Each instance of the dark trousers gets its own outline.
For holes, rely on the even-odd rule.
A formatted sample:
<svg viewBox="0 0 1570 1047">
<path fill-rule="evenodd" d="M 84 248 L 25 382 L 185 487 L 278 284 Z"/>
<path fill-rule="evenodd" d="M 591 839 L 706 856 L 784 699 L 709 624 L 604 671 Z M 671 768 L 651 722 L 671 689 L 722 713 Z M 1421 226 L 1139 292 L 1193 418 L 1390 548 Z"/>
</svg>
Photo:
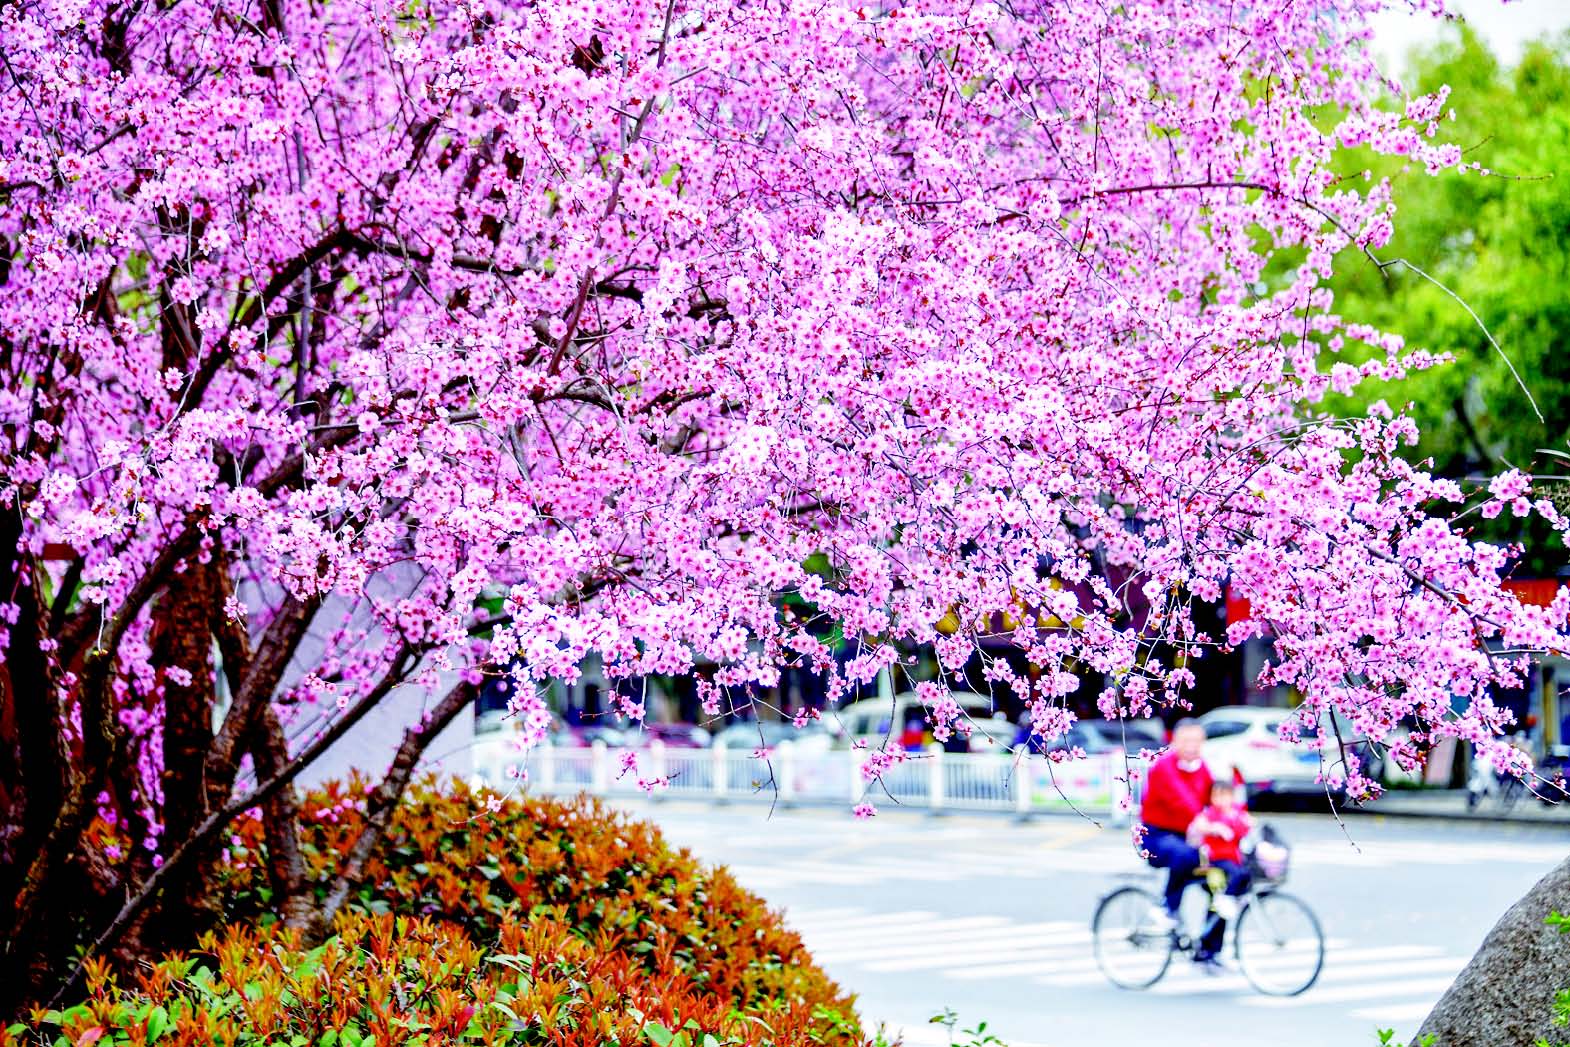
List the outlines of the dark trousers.
<svg viewBox="0 0 1570 1047">
<path fill-rule="evenodd" d="M 1188 844 L 1183 834 L 1146 825 L 1143 843 L 1152 867 L 1168 869 L 1168 876 L 1164 900 L 1167 911 L 1176 917 L 1184 888 L 1194 880 L 1196 870 L 1202 863 L 1198 849 Z M 1244 867 L 1234 862 L 1213 862 L 1213 866 L 1227 872 L 1226 894 L 1240 895 L 1246 887 L 1248 875 Z M 1226 922 L 1217 918 L 1201 940 L 1197 955 L 1203 957 L 1215 955 L 1222 947 Z"/>
<path fill-rule="evenodd" d="M 1249 876 L 1247 869 L 1238 863 L 1229 861 L 1211 861 L 1211 866 L 1226 873 L 1225 894 L 1235 896 L 1241 895 L 1247 887 Z M 1227 922 L 1218 917 L 1202 938 L 1197 954 L 1198 958 L 1213 956 L 1221 952 Z"/>
<path fill-rule="evenodd" d="M 1165 907 L 1170 914 L 1177 915 L 1184 888 L 1192 881 L 1195 871 L 1202 862 L 1198 849 L 1188 844 L 1183 833 L 1145 825 L 1143 845 L 1149 856 L 1150 866 L 1169 870 L 1165 895 Z"/>
</svg>

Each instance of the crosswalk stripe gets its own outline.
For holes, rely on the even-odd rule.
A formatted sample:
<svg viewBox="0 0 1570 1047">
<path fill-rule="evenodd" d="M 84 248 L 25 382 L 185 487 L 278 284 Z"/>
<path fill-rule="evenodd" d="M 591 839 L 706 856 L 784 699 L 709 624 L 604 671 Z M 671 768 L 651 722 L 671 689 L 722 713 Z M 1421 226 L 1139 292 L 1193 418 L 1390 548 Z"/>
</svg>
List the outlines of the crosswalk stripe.
<svg viewBox="0 0 1570 1047">
<path fill-rule="evenodd" d="M 1095 960 L 1082 944 L 1021 954 L 1006 964 L 989 964 L 992 970 L 1002 966 L 1011 971 L 1002 978 L 1023 977 L 1034 973 L 1047 973 L 1060 972 L 1067 975 L 1095 972 L 1097 981 L 1106 981 Z M 883 972 L 930 969 L 938 964 L 935 958 L 931 963 L 913 967 L 905 962 L 898 964 L 867 964 L 867 970 L 879 970 Z M 942 976 L 958 981 L 974 981 L 968 969 L 942 971 Z M 1047 984 L 1047 980 L 1036 978 L 1037 983 Z"/>
<path fill-rule="evenodd" d="M 754 889 L 791 886 L 804 883 L 847 884 L 876 883 L 880 878 L 935 882 L 953 882 L 981 875 L 993 878 L 1027 879 L 1046 877 L 1057 873 L 1108 874 L 1139 871 L 1125 852 L 1104 855 L 1049 851 L 1028 859 L 1004 859 L 902 864 L 792 862 L 775 865 L 734 864 L 729 868 L 737 880 Z"/>
<path fill-rule="evenodd" d="M 1384 1022 L 1416 1022 L 1426 1018 L 1433 1008 L 1433 1001 L 1427 1002 L 1412 1002 L 1361 1008 L 1353 1010 L 1351 1014 L 1355 1017 Z"/>
<path fill-rule="evenodd" d="M 1405 965 L 1398 971 L 1382 965 L 1327 968 L 1321 972 L 1314 988 L 1297 997 L 1265 997 L 1282 1001 L 1281 1006 L 1310 1006 L 1325 1002 L 1328 994 L 1320 990 L 1319 986 L 1341 982 L 1359 981 L 1365 983 L 1357 988 L 1372 990 L 1379 987 L 1380 975 L 1411 975 L 1449 973 L 1452 977 L 1466 961 L 1453 957 L 1439 957 L 1432 960 L 1415 962 Z M 1207 988 L 1213 991 L 1229 991 L 1252 992 L 1253 988 L 1242 973 L 1216 977 L 1190 970 L 1171 974 L 1150 991 L 1159 995 L 1182 995 Z"/>
<path fill-rule="evenodd" d="M 944 966 L 951 968 L 962 968 L 973 964 L 1001 962 L 1011 957 L 1017 962 L 1043 959 L 1059 955 L 1089 954 L 1089 937 L 1083 932 L 1065 932 L 1062 936 L 1050 939 L 1043 936 L 1017 941 L 980 941 L 937 944 L 931 947 L 888 950 L 875 947 L 836 949 L 809 949 L 816 958 L 825 963 L 858 965 L 874 972 Z"/>
<path fill-rule="evenodd" d="M 817 933 L 807 929 L 800 931 L 810 948 L 831 948 L 840 943 L 870 944 L 875 933 L 877 942 L 885 947 L 910 942 L 928 942 L 939 939 L 990 933 L 995 934 L 1009 925 L 1010 921 L 1006 917 L 990 916 L 978 916 L 936 921 L 909 921 L 898 919 L 854 929 L 835 929 Z"/>
<path fill-rule="evenodd" d="M 841 864 L 830 862 L 821 863 L 800 861 L 788 863 L 785 868 L 790 869 L 801 868 L 810 874 L 818 868 L 837 869 L 849 868 L 858 872 L 864 882 L 874 883 L 885 880 L 922 879 L 953 880 L 973 876 L 973 870 L 961 864 L 952 862 L 933 862 L 917 860 L 905 863 L 895 860 L 861 860 L 851 864 Z"/>
<path fill-rule="evenodd" d="M 1415 841 L 1389 841 L 1371 840 L 1354 847 L 1343 842 L 1317 841 L 1298 844 L 1293 851 L 1293 864 L 1348 866 L 1429 865 L 1470 865 L 1484 863 L 1514 863 L 1534 865 L 1552 862 L 1562 856 L 1562 848 L 1531 844 L 1482 843 L 1459 848 L 1450 845 Z"/>
<path fill-rule="evenodd" d="M 871 972 L 892 973 L 929 970 L 952 980 L 1025 979 L 1057 989 L 1104 984 L 1105 980 L 1088 946 L 1089 930 L 1074 921 L 1045 921 L 1023 925 L 1003 916 L 973 916 L 944 919 L 927 910 L 871 913 L 855 906 L 787 912 L 787 922 L 801 932 L 810 950 L 821 962 L 854 965 Z M 1238 993 L 1240 1002 L 1252 1007 L 1285 1008 L 1364 1001 L 1383 1001 L 1354 1012 L 1357 1016 L 1387 1021 L 1412 1020 L 1426 1015 L 1431 1003 L 1401 1001 L 1414 995 L 1438 995 L 1465 963 L 1464 957 L 1446 955 L 1435 946 L 1400 945 L 1348 948 L 1345 939 L 1328 940 L 1325 966 L 1314 989 L 1298 997 L 1257 997 L 1240 971 L 1217 977 L 1201 974 L 1181 956 L 1151 993 L 1164 996 L 1203 993 Z M 1285 969 L 1302 962 L 1302 955 L 1280 955 L 1254 961 L 1258 971 Z"/>
<path fill-rule="evenodd" d="M 1246 998 L 1238 1001 L 1246 1006 L 1273 1008 L 1304 1006 L 1310 1004 L 1329 1004 L 1431 993 L 1438 995 L 1451 985 L 1454 977 L 1432 977 L 1426 978 L 1348 986 L 1324 991 L 1313 990 L 1299 998 L 1260 997 Z"/>
<path fill-rule="evenodd" d="M 1094 873 L 1133 873 L 1147 870 L 1123 844 L 1108 842 L 1073 848 L 1040 848 L 1028 855 L 967 855 L 951 857 L 942 862 L 899 863 L 882 860 L 831 862 L 797 861 L 774 865 L 741 865 L 731 867 L 737 878 L 754 887 L 784 887 L 802 883 L 853 884 L 892 878 L 923 881 L 950 882 L 983 873 L 992 877 L 1029 879 L 1063 872 Z M 1372 868 L 1417 864 L 1468 865 L 1484 861 L 1532 864 L 1557 858 L 1560 852 L 1535 846 L 1497 845 L 1465 849 L 1414 843 L 1375 843 L 1359 848 L 1336 842 L 1307 843 L 1294 850 L 1293 863 L 1300 866 Z"/>
<path fill-rule="evenodd" d="M 1012 977 L 1027 978 L 1037 984 L 1064 987 L 1107 983 L 1107 979 L 1091 954 L 1082 948 L 1075 951 L 1060 951 L 1056 954 L 1047 953 L 1039 957 L 1026 956 L 1021 959 L 1029 962 L 1018 963 L 1015 974 L 993 975 L 1003 980 Z M 967 972 L 944 972 L 945 977 L 966 980 Z"/>
<path fill-rule="evenodd" d="M 865 912 L 861 907 L 850 906 L 815 909 L 802 909 L 790 907 L 785 908 L 793 923 L 810 923 L 826 924 L 845 919 L 853 918 Z"/>
<path fill-rule="evenodd" d="M 997 925 L 956 928 L 934 927 L 930 932 L 896 937 L 879 936 L 877 940 L 869 940 L 867 936 L 802 934 L 810 952 L 837 956 L 851 954 L 893 959 L 908 955 L 923 955 L 936 949 L 971 951 L 990 946 L 999 948 L 1012 947 L 1025 943 L 1049 944 L 1056 941 L 1087 940 L 1088 930 L 1067 922 L 1022 925 L 1005 921 Z"/>
<path fill-rule="evenodd" d="M 984 952 L 973 950 L 964 952 L 943 949 L 905 958 L 875 960 L 861 964 L 864 969 L 875 972 L 910 971 L 945 967 L 964 962 L 968 958 L 980 957 L 990 959 L 1002 954 L 1013 952 L 1027 959 L 1063 953 L 1066 945 L 1074 948 L 1083 954 L 1087 952 L 1085 946 L 1089 939 L 1088 932 L 1078 932 L 1077 937 L 1063 939 L 1059 944 L 1022 942 L 1012 946 L 1002 943 L 987 945 Z"/>
<path fill-rule="evenodd" d="M 914 862 L 907 865 L 892 863 L 858 862 L 825 862 L 793 861 L 765 867 L 752 867 L 755 873 L 780 879 L 807 882 L 870 884 L 889 879 L 935 881 L 953 881 L 973 875 L 973 871 L 950 863 Z"/>
<path fill-rule="evenodd" d="M 1213 976 L 1204 974 L 1196 970 L 1186 955 L 1173 957 L 1173 963 L 1164 979 L 1153 991 L 1173 993 L 1181 990 L 1174 988 L 1165 990 L 1163 986 L 1178 985 L 1183 979 L 1194 978 L 1197 985 L 1221 986 L 1227 976 Z M 1092 956 L 1088 956 L 1084 970 L 1077 972 L 1067 972 L 1060 976 L 1052 975 L 1032 979 L 1038 983 L 1063 988 L 1091 986 L 1104 983 L 1106 978 Z M 1288 956 L 1262 961 L 1258 969 L 1270 969 L 1287 965 L 1294 962 L 1301 963 L 1301 958 Z"/>
<path fill-rule="evenodd" d="M 1087 962 L 1094 966 L 1094 957 L 1084 948 L 1058 950 L 1057 958 L 1044 958 L 1038 961 L 1027 959 L 1021 962 L 985 964 L 944 972 L 945 977 L 955 980 L 977 980 L 991 978 L 1028 977 L 1074 971 L 1083 968 Z"/>
<path fill-rule="evenodd" d="M 871 942 L 874 938 L 885 945 L 900 945 L 905 942 L 927 942 L 935 937 L 975 936 L 983 933 L 1006 938 L 1015 924 L 1013 918 L 978 915 L 974 917 L 921 918 L 890 913 L 888 920 L 850 928 L 831 926 L 802 929 L 802 937 L 819 945 L 836 945 L 841 942 Z"/>
<path fill-rule="evenodd" d="M 795 882 L 807 881 L 821 883 L 850 885 L 867 882 L 866 874 L 853 865 L 834 866 L 825 864 L 804 865 L 799 862 L 775 866 L 758 866 L 732 865 L 731 871 L 738 881 L 753 887 L 764 885 L 787 886 Z"/>
<path fill-rule="evenodd" d="M 1060 957 L 1036 962 L 986 964 L 945 972 L 943 976 L 955 980 L 975 980 L 998 977 L 1032 978 L 1041 984 L 1062 985 L 1061 981 L 1040 976 L 1096 972 L 1095 976 L 1077 980 L 1079 984 L 1089 985 L 1106 980 L 1090 952 L 1066 948 Z M 1432 947 L 1410 946 L 1393 946 L 1340 952 L 1327 951 L 1326 968 L 1351 960 L 1369 963 L 1430 956 L 1439 951 Z M 1174 958 L 1174 967 L 1166 977 L 1179 977 L 1176 965 L 1188 959 L 1182 956 Z"/>
<path fill-rule="evenodd" d="M 855 928 L 870 928 L 886 926 L 902 929 L 916 923 L 941 920 L 937 913 L 927 910 L 878 913 L 866 913 L 862 915 L 842 917 L 819 923 L 809 918 L 792 914 L 787 910 L 788 922 L 792 928 L 805 935 L 810 933 L 814 927 L 836 930 Z"/>
<path fill-rule="evenodd" d="M 1399 961 L 1434 957 L 1442 951 L 1438 947 L 1421 945 L 1404 945 L 1382 946 L 1348 949 L 1327 944 L 1325 958 L 1325 968 L 1362 965 L 1377 962 Z"/>
<path fill-rule="evenodd" d="M 1327 967 L 1320 975 L 1320 982 L 1345 981 L 1359 979 L 1372 979 L 1389 975 L 1401 977 L 1413 975 L 1447 973 L 1452 977 L 1463 968 L 1468 960 L 1455 956 L 1437 956 L 1429 959 L 1416 959 L 1390 965 L 1384 964 L 1344 967 Z"/>
</svg>

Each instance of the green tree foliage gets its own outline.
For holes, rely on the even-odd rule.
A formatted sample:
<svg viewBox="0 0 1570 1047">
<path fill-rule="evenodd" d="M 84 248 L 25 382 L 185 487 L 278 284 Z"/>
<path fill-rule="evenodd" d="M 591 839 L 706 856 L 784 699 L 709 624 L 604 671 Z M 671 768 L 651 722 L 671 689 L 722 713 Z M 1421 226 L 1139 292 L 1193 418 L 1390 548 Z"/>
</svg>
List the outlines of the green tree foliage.
<svg viewBox="0 0 1570 1047">
<path fill-rule="evenodd" d="M 1384 260 L 1404 258 L 1434 281 L 1403 265 L 1342 267 L 1334 283 L 1337 312 L 1404 336 L 1410 347 L 1454 354 L 1455 362 L 1413 376 L 1398 385 L 1370 381 L 1356 392 L 1360 405 L 1383 398 L 1395 408 L 1408 402 L 1423 431 L 1421 449 L 1441 474 L 1461 479 L 1492 474 L 1509 467 L 1558 476 L 1570 473 L 1570 461 L 1540 452 L 1543 447 L 1565 452 L 1570 428 L 1570 35 L 1545 39 L 1529 46 L 1515 67 L 1504 67 L 1469 28 L 1462 27 L 1455 36 L 1414 56 L 1406 87 L 1421 93 L 1449 84 L 1455 118 L 1442 126 L 1441 137 L 1456 143 L 1492 174 L 1450 173 L 1438 177 L 1368 160 L 1375 177 L 1391 175 L 1398 209 L 1395 238 L 1379 255 Z M 1528 548 L 1519 575 L 1553 575 L 1564 562 L 1564 547 L 1542 526 L 1526 529 L 1509 516 L 1477 523 L 1477 535 L 1496 541 L 1524 541 Z M 1505 360 L 1506 355 L 1535 400 L 1541 420 Z M 1495 337 L 1504 355 L 1490 345 L 1479 319 Z"/>
</svg>

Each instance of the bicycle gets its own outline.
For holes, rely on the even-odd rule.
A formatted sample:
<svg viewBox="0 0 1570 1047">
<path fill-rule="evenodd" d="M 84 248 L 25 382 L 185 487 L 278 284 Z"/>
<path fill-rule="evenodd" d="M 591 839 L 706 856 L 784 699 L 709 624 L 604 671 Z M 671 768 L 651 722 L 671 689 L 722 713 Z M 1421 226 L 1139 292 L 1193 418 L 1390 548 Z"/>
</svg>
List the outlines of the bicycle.
<svg viewBox="0 0 1570 1047">
<path fill-rule="evenodd" d="M 1514 775 L 1495 771 L 1482 761 L 1478 761 L 1469 775 L 1466 790 L 1466 802 L 1468 811 L 1476 811 L 1487 797 L 1493 796 L 1501 813 L 1509 813 L 1528 788 L 1522 779 Z"/>
<path fill-rule="evenodd" d="M 1305 902 L 1279 889 L 1286 876 L 1288 852 L 1268 826 L 1262 833 L 1263 842 L 1279 850 L 1280 857 L 1259 857 L 1257 848 L 1247 856 L 1250 876 L 1246 891 L 1237 898 L 1238 912 L 1229 927 L 1236 964 L 1250 985 L 1261 994 L 1290 997 L 1302 994 L 1316 982 L 1324 966 L 1325 940 L 1318 919 Z M 1152 927 L 1152 913 L 1163 911 L 1159 894 L 1142 887 L 1125 885 L 1101 897 L 1090 924 L 1097 965 L 1110 982 L 1121 988 L 1135 990 L 1149 989 L 1165 975 L 1175 954 L 1193 955 L 1204 937 L 1222 917 L 1213 901 L 1203 926 L 1195 934 L 1180 926 L 1174 929 Z"/>
</svg>

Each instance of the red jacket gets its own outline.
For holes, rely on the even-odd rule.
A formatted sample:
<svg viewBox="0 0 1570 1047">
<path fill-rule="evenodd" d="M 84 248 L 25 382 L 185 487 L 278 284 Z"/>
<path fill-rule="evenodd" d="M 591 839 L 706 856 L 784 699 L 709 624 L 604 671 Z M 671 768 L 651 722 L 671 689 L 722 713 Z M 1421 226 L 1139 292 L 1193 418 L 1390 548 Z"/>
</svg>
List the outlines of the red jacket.
<svg viewBox="0 0 1570 1047">
<path fill-rule="evenodd" d="M 1179 767 L 1177 754 L 1169 751 L 1155 762 L 1147 776 L 1141 810 L 1141 821 L 1149 827 L 1184 833 L 1194 818 L 1209 802 L 1213 781 L 1210 770 L 1201 762 L 1197 769 L 1185 771 Z"/>
<path fill-rule="evenodd" d="M 1226 813 L 1214 806 L 1207 806 L 1201 811 L 1206 820 L 1224 825 L 1232 831 L 1232 839 L 1226 839 L 1218 835 L 1207 835 L 1202 842 L 1209 862 L 1225 861 L 1242 864 L 1240 844 L 1251 828 L 1251 821 L 1246 811 L 1239 806 Z"/>
</svg>

